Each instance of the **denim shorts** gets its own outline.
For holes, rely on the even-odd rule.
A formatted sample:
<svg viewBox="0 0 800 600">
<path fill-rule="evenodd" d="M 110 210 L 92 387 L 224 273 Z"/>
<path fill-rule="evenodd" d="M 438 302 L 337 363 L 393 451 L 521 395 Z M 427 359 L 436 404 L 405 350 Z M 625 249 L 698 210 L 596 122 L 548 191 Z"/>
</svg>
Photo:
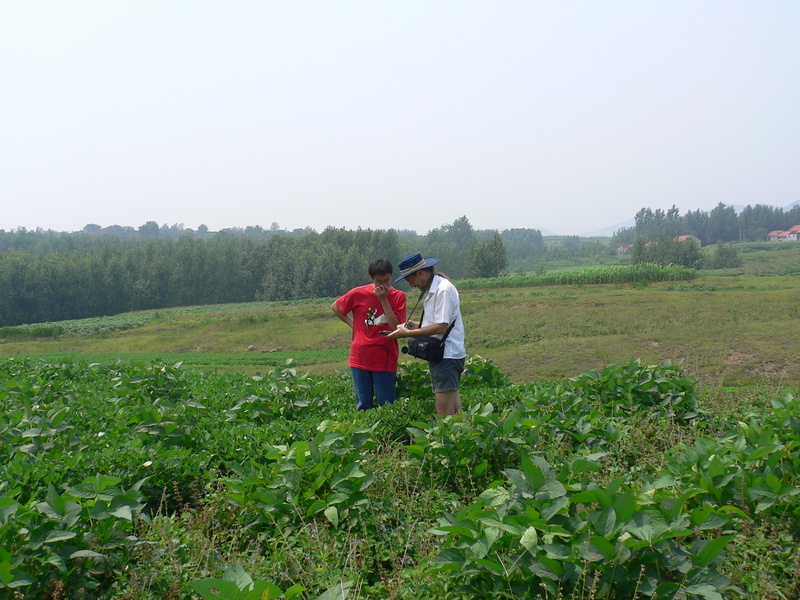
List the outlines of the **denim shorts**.
<svg viewBox="0 0 800 600">
<path fill-rule="evenodd" d="M 455 391 L 459 389 L 460 380 L 465 366 L 465 358 L 459 359 L 445 359 L 428 363 L 433 391 L 439 392 Z"/>
</svg>

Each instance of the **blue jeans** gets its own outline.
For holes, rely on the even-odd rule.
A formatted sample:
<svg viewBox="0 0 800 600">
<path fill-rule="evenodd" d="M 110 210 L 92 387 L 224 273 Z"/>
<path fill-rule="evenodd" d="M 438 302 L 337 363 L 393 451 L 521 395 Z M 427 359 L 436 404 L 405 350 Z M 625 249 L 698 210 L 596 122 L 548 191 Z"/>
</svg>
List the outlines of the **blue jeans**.
<svg viewBox="0 0 800 600">
<path fill-rule="evenodd" d="M 358 410 L 365 410 L 374 408 L 374 398 L 377 398 L 378 405 L 383 405 L 387 403 L 393 403 L 396 397 L 396 391 L 395 387 L 396 379 L 396 372 L 380 372 L 372 371 L 351 367 L 352 374 Z"/>
</svg>

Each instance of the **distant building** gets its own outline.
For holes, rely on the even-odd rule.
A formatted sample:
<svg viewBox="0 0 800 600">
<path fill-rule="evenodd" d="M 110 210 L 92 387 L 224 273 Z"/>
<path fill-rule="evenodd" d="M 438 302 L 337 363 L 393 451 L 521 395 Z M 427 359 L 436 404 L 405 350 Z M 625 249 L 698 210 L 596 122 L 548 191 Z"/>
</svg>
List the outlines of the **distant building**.
<svg viewBox="0 0 800 600">
<path fill-rule="evenodd" d="M 778 230 L 772 231 L 767 234 L 767 241 L 796 241 L 800 240 L 800 225 L 796 225 L 787 230 Z"/>
<path fill-rule="evenodd" d="M 695 241 L 699 247 L 703 247 L 700 239 L 693 235 L 683 235 L 681 236 L 677 236 L 672 240 L 679 243 L 683 243 L 685 241 L 690 239 Z"/>
</svg>

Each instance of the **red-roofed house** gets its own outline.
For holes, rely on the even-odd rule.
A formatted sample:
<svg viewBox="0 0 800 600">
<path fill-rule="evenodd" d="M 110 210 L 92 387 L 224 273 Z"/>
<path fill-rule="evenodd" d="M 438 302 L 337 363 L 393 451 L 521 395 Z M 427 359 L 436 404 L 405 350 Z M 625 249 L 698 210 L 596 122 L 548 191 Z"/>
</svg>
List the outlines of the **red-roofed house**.
<svg viewBox="0 0 800 600">
<path fill-rule="evenodd" d="M 767 234 L 767 241 L 796 241 L 800 240 L 800 225 L 796 225 L 785 231 L 779 230 L 772 231 Z"/>
<path fill-rule="evenodd" d="M 679 243 L 682 243 L 690 239 L 695 241 L 700 248 L 702 245 L 700 239 L 693 235 L 680 235 L 682 236 L 677 236 L 672 240 Z"/>
</svg>

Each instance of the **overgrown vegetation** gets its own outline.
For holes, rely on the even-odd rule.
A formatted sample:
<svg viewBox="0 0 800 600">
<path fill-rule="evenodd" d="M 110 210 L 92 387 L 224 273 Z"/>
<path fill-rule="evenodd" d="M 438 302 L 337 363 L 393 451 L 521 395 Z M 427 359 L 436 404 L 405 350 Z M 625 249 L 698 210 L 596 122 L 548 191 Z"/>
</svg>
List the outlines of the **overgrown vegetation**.
<svg viewBox="0 0 800 600">
<path fill-rule="evenodd" d="M 464 380 L 465 414 L 435 419 L 422 363 L 404 365 L 400 380 L 401 398 L 393 405 L 365 413 L 355 411 L 347 376 L 314 377 L 299 375 L 291 364 L 255 376 L 206 374 L 157 363 L 101 365 L 75 361 L 57 363 L 8 359 L 0 363 L 0 395 L 4 397 L 0 444 L 8 458 L 0 467 L 0 589 L 19 598 L 316 598 L 594 598 L 772 599 L 795 597 L 800 591 L 798 564 L 800 403 L 785 392 L 762 393 L 757 403 L 732 394 L 737 410 L 716 391 L 715 402 L 706 405 L 696 383 L 675 365 L 644 365 L 636 360 L 560 381 L 512 385 L 491 362 L 472 356 Z"/>
</svg>

